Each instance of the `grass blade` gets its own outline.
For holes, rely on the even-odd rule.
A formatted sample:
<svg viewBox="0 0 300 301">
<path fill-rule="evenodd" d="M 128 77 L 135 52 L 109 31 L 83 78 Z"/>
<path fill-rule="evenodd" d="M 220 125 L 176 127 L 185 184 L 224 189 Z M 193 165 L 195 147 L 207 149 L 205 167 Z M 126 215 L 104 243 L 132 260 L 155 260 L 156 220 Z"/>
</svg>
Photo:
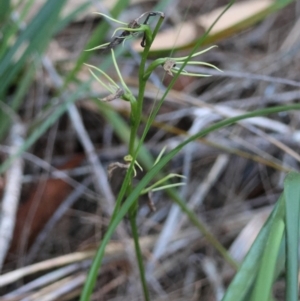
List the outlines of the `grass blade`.
<svg viewBox="0 0 300 301">
<path fill-rule="evenodd" d="M 60 11 L 67 0 L 53 0 L 51 1 L 47 1 L 40 11 L 35 16 L 30 23 L 17 39 L 15 43 L 0 59 L 0 72 L 1 76 L 0 79 L 1 83 L 0 90 L 0 96 L 3 96 L 5 92 L 18 74 L 30 56 L 35 53 L 42 53 L 46 47 L 52 35 L 59 16 Z"/>
<path fill-rule="evenodd" d="M 279 211 L 280 213 L 284 208 L 284 201 L 282 195 L 272 212 L 267 221 L 259 233 L 256 239 L 248 253 L 240 268 L 238 272 L 235 276 L 227 290 L 225 295 L 221 301 L 241 301 L 250 295 L 250 290 L 253 285 L 256 276 L 258 271 L 262 255 L 265 248 L 266 242 L 271 230 L 272 225 Z"/>
<path fill-rule="evenodd" d="M 4 23 L 8 17 L 9 19 L 10 11 L 10 0 L 1 0 L 0 5 L 0 25 L 3 21 Z"/>
<path fill-rule="evenodd" d="M 274 274 L 280 246 L 283 237 L 285 225 L 284 224 L 284 206 L 280 205 L 278 208 L 277 213 L 272 223 L 270 233 L 268 237 L 264 242 L 265 246 L 261 260 L 262 261 L 258 264 L 259 268 L 259 272 L 255 284 L 251 300 L 254 301 L 258 300 L 263 301 L 269 301 L 271 294 L 272 287 L 274 279 Z M 285 204 L 284 196 L 281 201 Z"/>
<path fill-rule="evenodd" d="M 286 215 L 285 219 L 286 227 L 286 300 L 293 301 L 298 301 L 298 271 L 299 267 L 298 258 L 299 230 L 299 220 L 300 216 L 299 212 L 300 208 L 300 173 L 293 172 L 288 174 L 284 182 L 285 209 Z"/>
</svg>

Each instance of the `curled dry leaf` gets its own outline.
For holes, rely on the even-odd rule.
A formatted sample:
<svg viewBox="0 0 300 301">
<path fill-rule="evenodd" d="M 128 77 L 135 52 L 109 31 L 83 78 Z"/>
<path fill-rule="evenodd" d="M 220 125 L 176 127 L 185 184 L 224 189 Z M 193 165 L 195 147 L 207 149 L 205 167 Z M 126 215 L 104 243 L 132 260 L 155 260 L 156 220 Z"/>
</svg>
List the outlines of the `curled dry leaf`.
<svg viewBox="0 0 300 301">
<path fill-rule="evenodd" d="M 173 74 L 171 70 L 173 68 L 177 65 L 176 64 L 175 60 L 171 59 L 167 59 L 163 66 L 164 70 L 171 76 L 173 76 Z"/>
<path fill-rule="evenodd" d="M 101 101 L 108 102 L 113 100 L 118 99 L 123 96 L 124 92 L 124 90 L 122 88 L 118 88 L 115 93 L 109 95 L 102 99 L 100 99 Z"/>
<path fill-rule="evenodd" d="M 62 203 L 72 190 L 72 187 L 62 179 L 51 178 L 44 180 L 42 180 L 31 188 L 27 198 L 22 201 L 18 209 L 13 239 L 10 249 L 10 253 L 15 254 L 21 247 L 22 243 L 26 238 L 26 247 L 29 247 L 35 239 L 38 234 L 60 205 Z M 59 167 L 60 170 L 71 169 L 79 166 L 85 157 L 81 154 L 73 156 L 67 163 Z M 43 187 L 41 196 L 38 193 L 40 184 Z M 33 209 L 35 213 L 31 215 Z"/>
<path fill-rule="evenodd" d="M 125 164 L 118 162 L 114 162 L 110 164 L 109 165 L 107 169 L 108 173 L 108 177 L 112 190 L 115 195 L 118 195 L 119 192 L 125 177 L 127 171 L 130 165 L 130 163 Z"/>
<path fill-rule="evenodd" d="M 153 192 L 151 191 L 149 191 L 148 195 L 148 199 L 147 203 L 149 208 L 151 211 L 151 212 L 155 212 L 156 210 L 155 204 L 154 204 L 153 200 L 152 196 L 153 198 Z"/>
<path fill-rule="evenodd" d="M 130 164 L 125 164 L 117 162 L 114 162 L 110 164 L 109 165 L 107 169 L 108 173 L 108 177 L 110 181 L 116 172 L 117 171 L 119 171 L 119 169 L 123 169 L 127 170 L 129 168 Z"/>
</svg>

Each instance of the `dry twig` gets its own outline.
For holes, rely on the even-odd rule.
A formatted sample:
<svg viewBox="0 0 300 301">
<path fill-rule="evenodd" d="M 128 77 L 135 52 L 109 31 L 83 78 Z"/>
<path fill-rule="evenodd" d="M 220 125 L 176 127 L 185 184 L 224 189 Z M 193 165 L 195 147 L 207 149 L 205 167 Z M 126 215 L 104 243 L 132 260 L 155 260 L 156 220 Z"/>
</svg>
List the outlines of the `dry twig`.
<svg viewBox="0 0 300 301">
<path fill-rule="evenodd" d="M 11 242 L 15 225 L 15 219 L 18 206 L 22 182 L 23 168 L 23 158 L 19 157 L 15 159 L 10 168 L 7 172 L 6 183 L 1 209 L 0 224 L 0 272 L 8 250 Z M 21 146 L 24 142 L 23 138 L 25 134 L 25 126 L 17 119 L 19 118 L 14 118 L 14 124 L 11 129 L 10 136 L 12 154 L 18 151 Z"/>
</svg>

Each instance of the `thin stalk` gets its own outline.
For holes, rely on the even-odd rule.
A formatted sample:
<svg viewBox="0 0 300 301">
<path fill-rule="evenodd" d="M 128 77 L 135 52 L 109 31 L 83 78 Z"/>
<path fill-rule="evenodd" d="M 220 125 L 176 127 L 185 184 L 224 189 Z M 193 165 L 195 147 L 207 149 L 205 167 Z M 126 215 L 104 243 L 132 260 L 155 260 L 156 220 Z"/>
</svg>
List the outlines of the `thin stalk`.
<svg viewBox="0 0 300 301">
<path fill-rule="evenodd" d="M 131 111 L 131 123 L 132 123 L 130 135 L 129 152 L 133 159 L 130 168 L 131 169 L 135 161 L 137 156 L 137 152 L 135 149 L 135 143 L 138 130 L 141 122 L 143 105 L 144 95 L 147 81 L 144 77 L 145 69 L 146 64 L 151 45 L 160 26 L 162 22 L 163 18 L 161 17 L 158 22 L 153 33 L 152 33 L 148 25 L 144 32 L 146 40 L 146 44 L 141 58 L 141 63 L 139 69 L 139 90 L 137 100 L 132 106 Z M 146 281 L 145 273 L 139 241 L 138 231 L 136 224 L 136 216 L 138 208 L 138 196 L 134 202 L 129 209 L 129 216 L 135 247 L 135 251 L 139 269 L 141 282 L 143 290 L 145 301 L 150 301 L 149 293 Z M 130 195 L 133 189 L 131 180 L 127 189 Z"/>
<path fill-rule="evenodd" d="M 144 96 L 146 85 L 146 80 L 143 79 L 144 75 L 147 58 L 150 48 L 152 41 L 149 36 L 150 34 L 150 30 L 148 26 L 149 30 L 145 30 L 146 40 L 146 45 L 142 54 L 141 59 L 141 63 L 139 69 L 139 88 L 137 100 L 136 108 L 133 109 L 137 110 L 134 113 L 132 109 L 131 123 L 132 123 L 131 129 L 129 149 L 129 153 L 132 157 L 134 162 L 135 158 L 136 160 L 135 147 L 135 141 L 137 134 L 138 129 L 141 122 L 143 104 Z"/>
<path fill-rule="evenodd" d="M 129 153 L 132 157 L 135 161 L 137 154 L 135 151 L 135 145 L 134 145 L 136 137 L 137 132 L 141 121 L 143 104 L 144 96 L 147 80 L 144 76 L 145 74 L 145 70 L 147 59 L 149 54 L 150 48 L 161 25 L 165 16 L 162 14 L 159 19 L 153 32 L 152 33 L 148 25 L 144 31 L 146 38 L 146 45 L 142 54 L 141 59 L 141 63 L 139 69 L 139 90 L 138 94 L 137 101 L 136 111 L 134 116 L 132 116 L 132 128 L 130 138 L 129 149 Z"/>
<path fill-rule="evenodd" d="M 136 223 L 136 212 L 133 214 L 129 214 L 129 218 L 132 232 L 132 234 L 134 241 L 136 256 L 140 273 L 141 282 L 143 290 L 144 296 L 145 301 L 150 301 L 150 297 L 146 279 L 145 275 L 145 271 L 143 261 L 142 254 L 139 242 L 139 238 L 138 231 Z"/>
</svg>

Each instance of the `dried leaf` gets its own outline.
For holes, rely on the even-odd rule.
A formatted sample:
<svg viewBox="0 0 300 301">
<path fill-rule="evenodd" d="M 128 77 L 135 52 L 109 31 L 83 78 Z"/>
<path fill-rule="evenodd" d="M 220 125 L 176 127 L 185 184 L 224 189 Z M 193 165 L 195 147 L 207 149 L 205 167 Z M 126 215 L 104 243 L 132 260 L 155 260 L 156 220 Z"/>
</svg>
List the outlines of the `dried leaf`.
<svg viewBox="0 0 300 301">
<path fill-rule="evenodd" d="M 169 59 L 167 59 L 163 66 L 164 70 L 171 76 L 173 76 L 173 74 L 171 70 L 173 68 L 177 65 L 176 64 L 175 60 Z"/>
<path fill-rule="evenodd" d="M 124 93 L 123 89 L 119 88 L 118 88 L 116 92 L 105 97 L 106 98 L 101 99 L 101 101 L 109 102 L 110 101 L 117 99 L 119 99 Z"/>
<path fill-rule="evenodd" d="M 131 164 L 125 164 L 118 162 L 114 162 L 110 164 L 107 169 L 108 173 L 108 178 L 111 185 L 112 190 L 115 195 L 119 195 L 118 194 L 122 185 L 128 169 L 130 165 Z"/>
<path fill-rule="evenodd" d="M 153 192 L 151 191 L 149 191 L 148 195 L 148 199 L 147 203 L 149 208 L 151 211 L 151 212 L 155 212 L 156 210 L 155 204 L 154 204 L 153 200 L 152 196 L 153 198 Z"/>
<path fill-rule="evenodd" d="M 205 31 L 207 31 L 212 24 L 225 8 L 225 6 L 216 9 L 210 12 L 200 16 L 192 21 L 183 22 L 172 28 L 159 32 L 156 37 L 151 47 L 151 51 L 160 51 L 178 48 L 182 48 L 192 44 L 203 35 Z M 210 36 L 216 35 L 222 32 L 224 32 L 244 21 L 248 19 L 253 18 L 252 24 L 258 21 L 257 15 L 266 10 L 274 4 L 274 0 L 250 0 L 248 1 L 240 2 L 236 3 L 228 10 L 225 13 L 216 24 L 210 32 Z M 134 45 L 134 49 L 141 52 L 141 47 L 137 41 Z"/>
<path fill-rule="evenodd" d="M 48 179 L 48 180 L 41 182 L 33 187 L 27 199 L 23 201 L 18 210 L 14 232 L 13 240 L 11 244 L 10 252 L 16 252 L 25 237 L 26 241 L 26 246 L 29 247 L 35 238 L 59 206 L 66 198 L 72 189 L 68 183 L 61 179 Z M 78 166 L 83 160 L 84 156 L 80 155 L 76 155 L 68 162 L 59 168 L 62 169 L 69 169 Z M 41 195 L 37 195 L 38 189 L 38 185 L 42 185 L 43 189 Z M 31 218 L 27 224 L 29 216 Z M 32 210 L 34 210 L 34 214 L 32 214 Z"/>
</svg>

